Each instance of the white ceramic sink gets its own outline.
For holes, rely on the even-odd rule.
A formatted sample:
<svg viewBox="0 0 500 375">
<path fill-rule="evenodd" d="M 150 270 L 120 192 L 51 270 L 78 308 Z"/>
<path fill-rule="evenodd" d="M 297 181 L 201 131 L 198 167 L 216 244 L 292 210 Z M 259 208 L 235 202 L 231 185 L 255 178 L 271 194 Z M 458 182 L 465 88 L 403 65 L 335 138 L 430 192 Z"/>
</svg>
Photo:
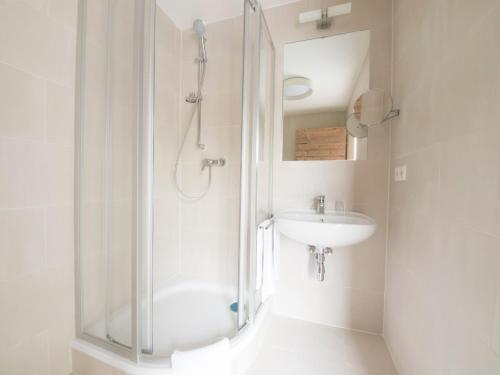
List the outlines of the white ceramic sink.
<svg viewBox="0 0 500 375">
<path fill-rule="evenodd" d="M 331 211 L 326 210 L 324 214 L 319 214 L 311 209 L 309 210 L 296 210 L 284 211 L 276 215 L 275 218 L 278 231 L 284 235 L 298 242 L 318 247 L 331 247 L 333 248 L 347 246 L 362 242 L 369 238 L 376 231 L 376 223 L 371 217 L 355 212 Z"/>
</svg>

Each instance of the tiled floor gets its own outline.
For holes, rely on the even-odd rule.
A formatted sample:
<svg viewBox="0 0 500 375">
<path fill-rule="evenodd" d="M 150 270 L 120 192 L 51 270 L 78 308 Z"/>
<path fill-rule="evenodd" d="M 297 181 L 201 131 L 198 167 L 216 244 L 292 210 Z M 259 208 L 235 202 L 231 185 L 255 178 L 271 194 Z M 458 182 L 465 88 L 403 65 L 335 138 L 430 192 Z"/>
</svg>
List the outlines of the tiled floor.
<svg viewBox="0 0 500 375">
<path fill-rule="evenodd" d="M 374 335 L 355 332 L 273 315 L 270 319 L 263 347 L 256 362 L 246 375 L 275 375 L 279 374 L 296 375 L 397 375 L 396 371 L 384 341 L 382 337 Z"/>
</svg>

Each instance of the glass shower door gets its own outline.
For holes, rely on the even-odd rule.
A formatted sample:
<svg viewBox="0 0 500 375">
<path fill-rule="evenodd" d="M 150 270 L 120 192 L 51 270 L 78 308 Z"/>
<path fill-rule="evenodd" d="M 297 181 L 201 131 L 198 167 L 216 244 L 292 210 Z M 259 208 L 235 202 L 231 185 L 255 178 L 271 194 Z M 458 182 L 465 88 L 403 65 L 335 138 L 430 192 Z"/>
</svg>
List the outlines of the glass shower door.
<svg viewBox="0 0 500 375">
<path fill-rule="evenodd" d="M 142 335 L 144 322 L 147 329 L 152 314 L 141 307 L 151 298 L 148 283 L 142 283 L 143 270 L 149 266 L 150 243 L 151 229 L 149 189 L 152 161 L 149 148 L 151 133 L 148 129 L 148 114 L 147 105 L 152 99 L 148 91 L 149 56 L 152 52 L 144 41 L 149 35 L 147 25 L 152 14 L 148 7 L 149 1 L 123 0 L 81 0 L 79 4 L 79 36 L 76 119 L 77 125 L 76 203 L 77 335 L 135 359 L 140 346 L 149 349 L 150 335 Z M 138 337 L 145 337 L 145 342 L 139 342 Z"/>
<path fill-rule="evenodd" d="M 258 108 L 255 109 L 258 114 L 257 137 L 255 146 L 256 150 L 256 190 L 255 203 L 256 207 L 255 218 L 255 223 L 256 227 L 267 219 L 271 218 L 273 210 L 272 200 L 273 156 L 274 110 L 274 85 L 275 51 L 274 46 L 262 11 L 260 12 L 259 47 L 259 93 Z M 262 288 L 256 289 L 255 301 L 256 312 L 263 301 Z M 261 280 L 256 280 L 257 285 L 263 285 L 264 272 L 256 272 L 258 278 L 260 276 Z M 257 262 L 257 265 L 264 265 L 264 258 Z"/>
<path fill-rule="evenodd" d="M 240 299 L 238 321 L 240 328 L 245 324 L 247 320 L 253 321 L 254 317 L 262 302 L 262 291 L 257 289 L 257 232 L 259 224 L 270 217 L 272 213 L 272 177 L 273 155 L 274 111 L 274 71 L 275 51 L 260 4 L 254 0 L 245 0 L 244 78 L 243 87 L 243 118 L 241 179 L 240 240 L 240 280 L 239 293 Z"/>
</svg>

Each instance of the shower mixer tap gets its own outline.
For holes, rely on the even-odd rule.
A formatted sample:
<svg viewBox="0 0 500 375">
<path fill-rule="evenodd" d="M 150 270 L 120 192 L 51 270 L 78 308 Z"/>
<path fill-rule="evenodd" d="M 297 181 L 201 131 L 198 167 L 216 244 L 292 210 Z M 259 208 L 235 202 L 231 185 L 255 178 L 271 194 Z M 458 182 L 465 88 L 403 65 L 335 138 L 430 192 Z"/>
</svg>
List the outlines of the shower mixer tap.
<svg viewBox="0 0 500 375">
<path fill-rule="evenodd" d="M 202 101 L 203 99 L 204 98 L 200 95 L 198 95 L 194 92 L 190 92 L 188 96 L 186 96 L 185 101 L 188 103 L 194 104 Z"/>
<path fill-rule="evenodd" d="M 207 167 L 211 168 L 213 166 L 223 167 L 226 163 L 226 161 L 224 158 L 220 158 L 218 159 L 204 159 L 203 162 L 202 171 Z"/>
</svg>

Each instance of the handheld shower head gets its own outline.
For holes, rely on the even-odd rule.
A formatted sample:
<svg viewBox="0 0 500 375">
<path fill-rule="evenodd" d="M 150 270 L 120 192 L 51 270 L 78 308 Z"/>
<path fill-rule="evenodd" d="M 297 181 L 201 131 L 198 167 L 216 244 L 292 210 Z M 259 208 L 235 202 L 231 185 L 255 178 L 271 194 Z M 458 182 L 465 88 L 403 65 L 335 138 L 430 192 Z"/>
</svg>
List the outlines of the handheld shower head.
<svg viewBox="0 0 500 375">
<path fill-rule="evenodd" d="M 200 19 L 196 19 L 193 23 L 193 29 L 198 36 L 198 37 L 203 38 L 205 37 L 206 27 L 205 23 L 204 21 Z"/>
<path fill-rule="evenodd" d="M 207 61 L 206 48 L 205 43 L 206 39 L 205 35 L 206 31 L 206 26 L 203 20 L 199 19 L 196 19 L 193 23 L 193 29 L 199 38 L 200 54 L 199 58 L 200 60 L 205 62 Z"/>
</svg>

